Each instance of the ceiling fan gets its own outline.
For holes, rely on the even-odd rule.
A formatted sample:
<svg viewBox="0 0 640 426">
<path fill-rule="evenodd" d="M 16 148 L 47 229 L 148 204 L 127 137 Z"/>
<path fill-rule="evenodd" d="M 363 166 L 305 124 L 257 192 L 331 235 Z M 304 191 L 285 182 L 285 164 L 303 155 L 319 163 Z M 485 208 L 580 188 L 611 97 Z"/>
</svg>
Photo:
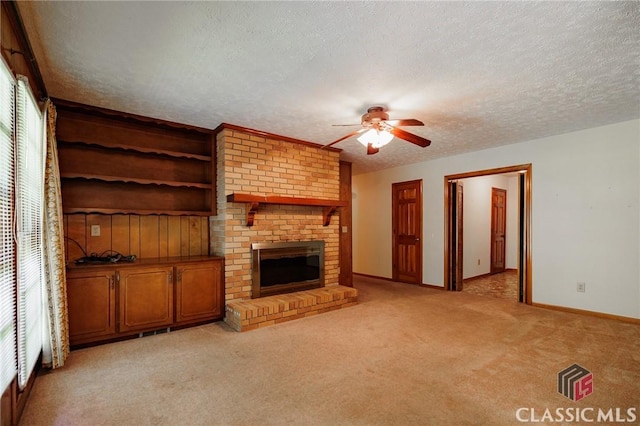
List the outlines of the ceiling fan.
<svg viewBox="0 0 640 426">
<path fill-rule="evenodd" d="M 324 146 L 326 148 L 358 134 L 365 133 L 356 139 L 366 147 L 368 155 L 376 154 L 380 148 L 390 142 L 394 136 L 419 146 L 426 147 L 430 145 L 431 141 L 398 128 L 397 126 L 424 126 L 424 123 L 416 119 L 401 119 L 389 120 L 389 116 L 380 105 L 368 108 L 367 112 L 362 116 L 361 123 L 362 128 L 346 135 Z M 338 126 L 356 126 L 359 124 L 352 124 L 350 125 L 335 125 Z"/>
</svg>

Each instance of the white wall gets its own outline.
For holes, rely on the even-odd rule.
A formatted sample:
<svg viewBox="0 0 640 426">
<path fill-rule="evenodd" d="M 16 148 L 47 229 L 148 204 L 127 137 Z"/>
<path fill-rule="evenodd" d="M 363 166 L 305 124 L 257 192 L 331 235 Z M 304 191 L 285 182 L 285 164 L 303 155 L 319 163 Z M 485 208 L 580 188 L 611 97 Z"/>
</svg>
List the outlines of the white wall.
<svg viewBox="0 0 640 426">
<path fill-rule="evenodd" d="M 463 179 L 463 235 L 464 239 L 463 248 L 463 278 L 468 278 L 490 273 L 491 245 L 491 206 L 492 188 L 499 188 L 507 191 L 506 209 L 505 264 L 506 268 L 516 269 L 518 257 L 517 251 L 518 247 L 518 177 L 508 177 L 504 175 L 490 175 Z"/>
<path fill-rule="evenodd" d="M 532 256 L 533 302 L 570 307 L 636 318 L 640 318 L 640 217 L 639 212 L 640 190 L 640 119 L 605 126 L 386 170 L 353 176 L 354 205 L 353 214 L 354 245 L 353 250 L 354 272 L 388 278 L 392 277 L 391 258 L 391 183 L 423 178 L 423 272 L 423 283 L 443 286 L 444 260 L 444 176 L 460 173 L 528 163 L 532 163 Z M 576 293 L 577 281 L 586 282 L 586 293 Z"/>
</svg>

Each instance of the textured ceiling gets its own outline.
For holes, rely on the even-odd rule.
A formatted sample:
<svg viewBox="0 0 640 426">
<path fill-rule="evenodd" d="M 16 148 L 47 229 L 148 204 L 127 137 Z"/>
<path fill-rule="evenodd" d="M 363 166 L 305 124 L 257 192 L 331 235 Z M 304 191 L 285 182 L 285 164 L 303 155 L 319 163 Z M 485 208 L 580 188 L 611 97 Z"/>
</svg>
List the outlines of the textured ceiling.
<svg viewBox="0 0 640 426">
<path fill-rule="evenodd" d="M 50 96 L 208 128 L 225 122 L 326 145 L 352 130 L 331 124 L 359 123 L 360 117 L 371 104 L 387 106 L 391 118 L 418 118 L 426 126 L 404 128 L 432 140 L 430 148 L 420 148 L 397 139 L 370 157 L 354 137 L 339 143 L 343 159 L 354 163 L 355 174 L 583 129 L 640 117 L 640 2 L 145 2 L 19 2 L 19 9 Z"/>
</svg>

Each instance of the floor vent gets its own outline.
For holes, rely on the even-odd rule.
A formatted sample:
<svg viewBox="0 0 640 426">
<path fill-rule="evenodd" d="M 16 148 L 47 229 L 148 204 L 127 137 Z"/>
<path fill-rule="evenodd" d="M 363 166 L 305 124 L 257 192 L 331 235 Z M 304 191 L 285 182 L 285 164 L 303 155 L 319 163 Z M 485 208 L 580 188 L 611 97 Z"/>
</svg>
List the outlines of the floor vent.
<svg viewBox="0 0 640 426">
<path fill-rule="evenodd" d="M 170 332 L 170 328 L 162 328 L 164 329 L 160 329 L 152 331 L 143 332 L 139 333 L 139 338 L 153 335 L 162 334 Z"/>
</svg>

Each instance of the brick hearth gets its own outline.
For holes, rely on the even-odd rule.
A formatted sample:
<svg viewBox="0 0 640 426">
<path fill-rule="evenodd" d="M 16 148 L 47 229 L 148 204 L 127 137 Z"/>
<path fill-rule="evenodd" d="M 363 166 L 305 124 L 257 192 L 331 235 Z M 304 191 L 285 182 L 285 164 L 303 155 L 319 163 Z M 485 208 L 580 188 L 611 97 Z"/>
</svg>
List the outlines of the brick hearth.
<svg viewBox="0 0 640 426">
<path fill-rule="evenodd" d="M 343 286 L 331 286 L 320 289 L 316 289 L 287 294 L 278 295 L 249 300 L 231 302 L 227 304 L 225 321 L 236 331 L 247 331 L 339 309 L 357 304 L 357 289 Z"/>
</svg>

